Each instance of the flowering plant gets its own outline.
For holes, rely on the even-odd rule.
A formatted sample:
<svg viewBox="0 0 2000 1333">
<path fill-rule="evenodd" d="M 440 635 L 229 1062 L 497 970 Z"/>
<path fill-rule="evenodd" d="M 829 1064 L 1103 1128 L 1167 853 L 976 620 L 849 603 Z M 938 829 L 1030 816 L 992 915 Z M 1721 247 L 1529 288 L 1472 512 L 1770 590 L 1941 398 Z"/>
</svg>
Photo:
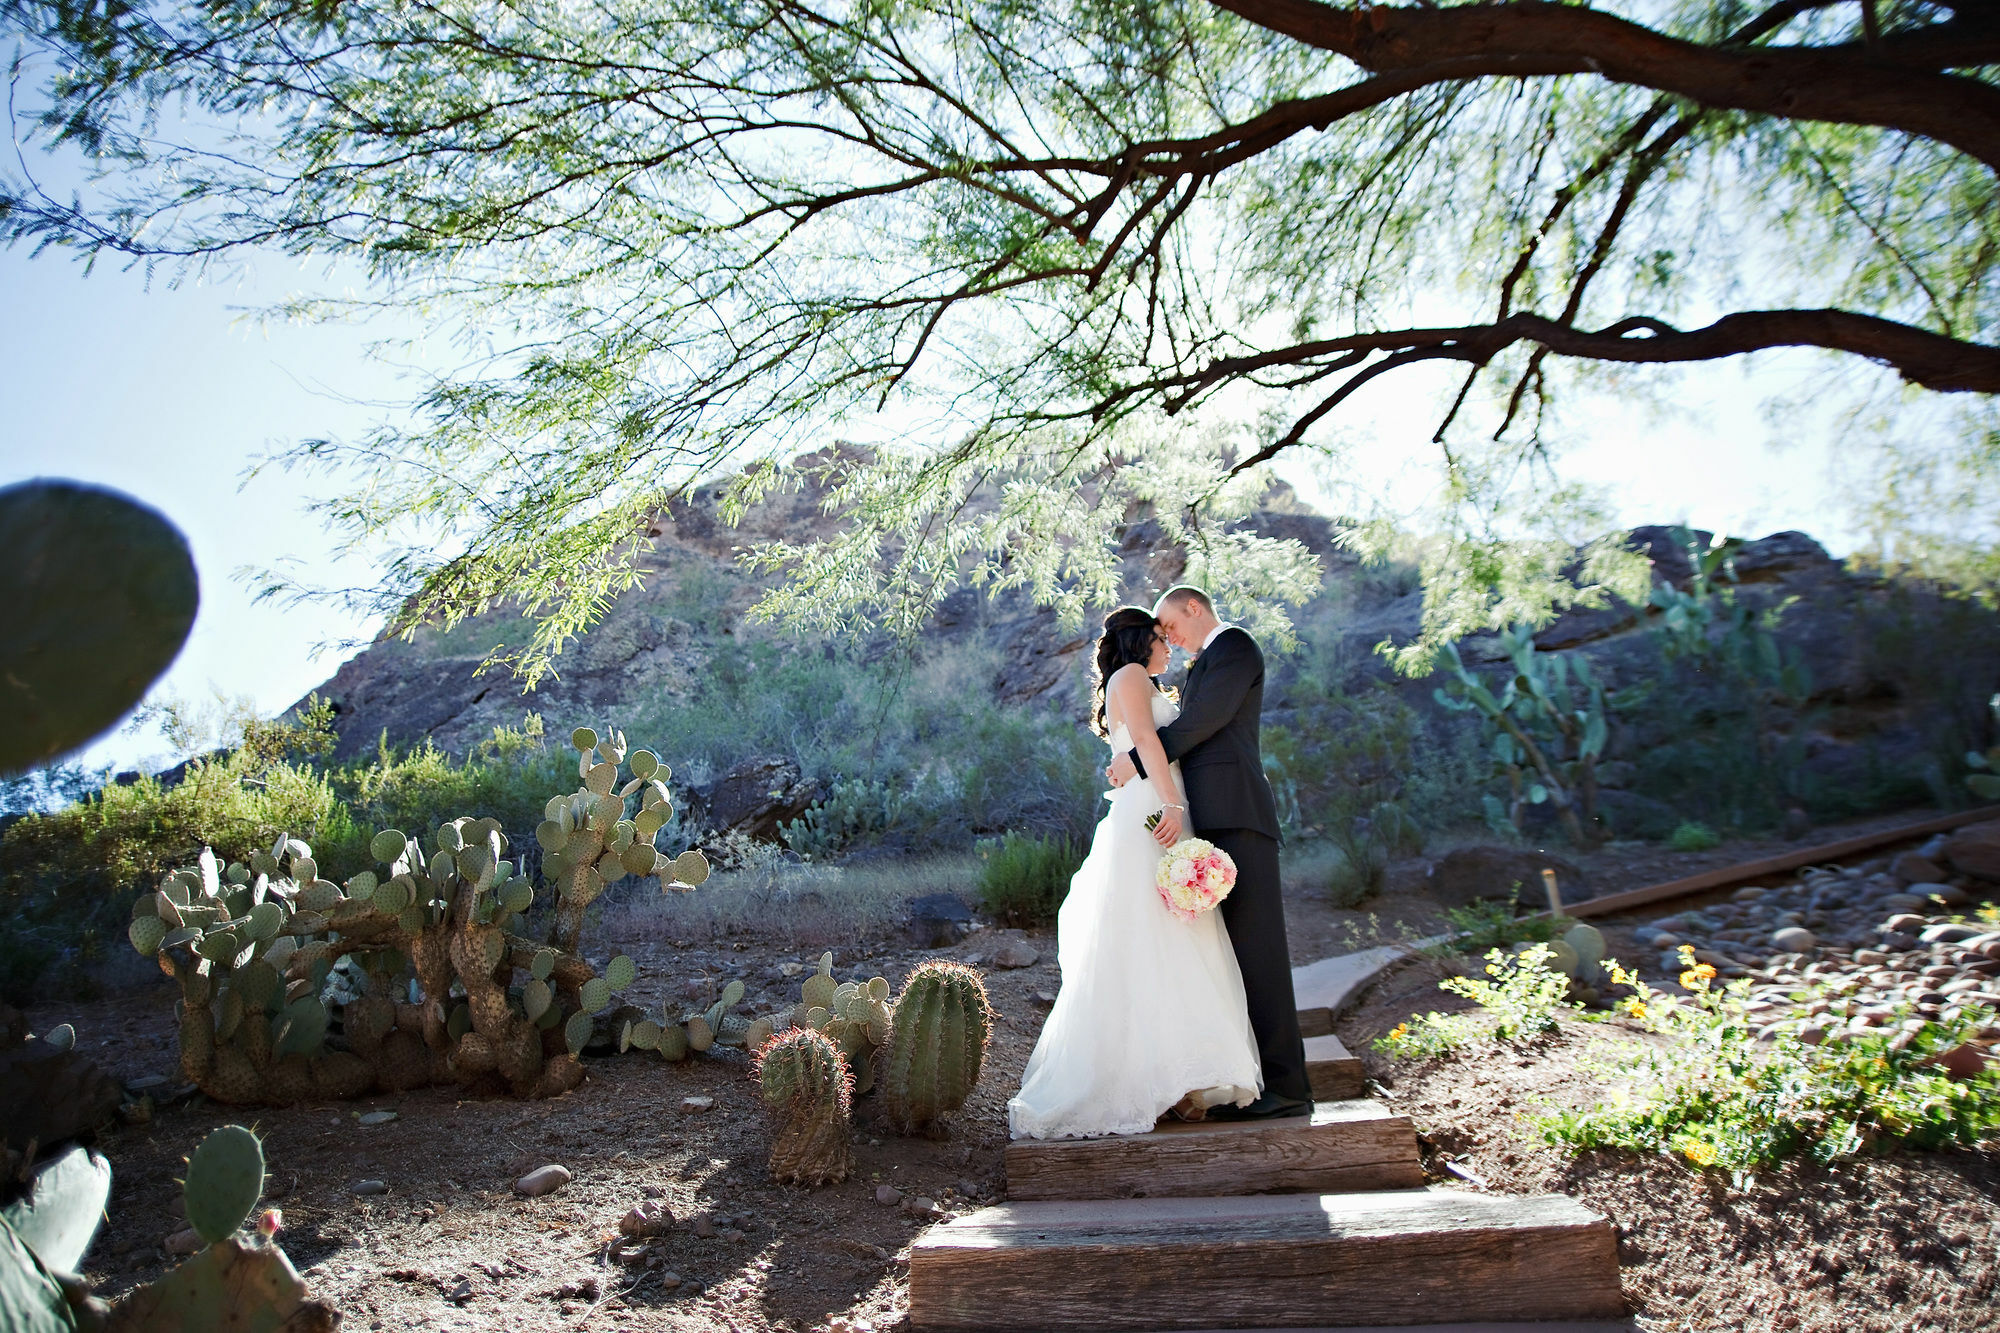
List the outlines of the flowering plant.
<svg viewBox="0 0 2000 1333">
<path fill-rule="evenodd" d="M 1202 838 L 1189 838 L 1169 849 L 1159 862 L 1156 881 L 1161 898 L 1169 911 L 1183 920 L 1192 921 L 1201 913 L 1215 907 L 1234 887 L 1238 870 L 1229 855 Z"/>
</svg>

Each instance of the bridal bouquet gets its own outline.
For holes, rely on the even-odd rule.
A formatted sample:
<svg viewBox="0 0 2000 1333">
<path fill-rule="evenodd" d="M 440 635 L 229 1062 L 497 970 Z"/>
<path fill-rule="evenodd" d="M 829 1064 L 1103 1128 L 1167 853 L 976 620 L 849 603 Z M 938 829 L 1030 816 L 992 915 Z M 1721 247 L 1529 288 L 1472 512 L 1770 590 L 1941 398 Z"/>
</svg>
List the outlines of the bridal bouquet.
<svg viewBox="0 0 2000 1333">
<path fill-rule="evenodd" d="M 1237 877 L 1237 868 L 1229 855 L 1205 840 L 1191 837 L 1170 848 L 1158 864 L 1157 887 L 1168 910 L 1183 920 L 1192 921 L 1202 912 L 1213 909 L 1232 889 Z"/>
</svg>

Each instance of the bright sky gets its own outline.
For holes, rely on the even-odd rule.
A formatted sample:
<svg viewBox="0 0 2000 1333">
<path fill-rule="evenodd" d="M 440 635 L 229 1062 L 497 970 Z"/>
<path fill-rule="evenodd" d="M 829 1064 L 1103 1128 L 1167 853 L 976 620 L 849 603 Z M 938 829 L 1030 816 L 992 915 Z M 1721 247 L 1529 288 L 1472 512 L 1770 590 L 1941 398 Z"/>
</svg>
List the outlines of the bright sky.
<svg viewBox="0 0 2000 1333">
<path fill-rule="evenodd" d="M 71 477 L 115 486 L 161 509 L 190 537 L 203 583 L 203 605 L 190 643 L 157 689 L 190 699 L 248 695 L 266 716 L 287 706 L 331 675 L 346 654 L 321 646 L 374 633 L 335 607 L 258 604 L 234 573 L 241 566 L 296 558 L 307 581 L 336 585 L 366 578 L 365 565 L 336 563 L 299 490 L 316 482 L 278 473 L 241 486 L 244 468 L 273 445 L 320 435 L 354 436 L 383 416 L 400 391 L 394 374 L 364 357 L 368 331 L 350 327 L 254 327 L 243 313 L 299 290 L 323 290 L 318 274 L 265 258 L 239 283 L 178 287 L 102 266 L 89 277 L 65 256 L 0 250 L 0 402 L 0 485 L 39 475 Z M 1811 363 L 1801 355 L 1767 354 L 1757 359 L 1679 371 L 1681 409 L 1666 418 L 1601 397 L 1573 413 L 1579 444 L 1565 461 L 1571 475 L 1610 486 L 1623 523 L 1684 521 L 1751 537 L 1791 527 L 1810 532 L 1839 554 L 1854 544 L 1827 484 L 1825 427 L 1809 428 L 1782 453 L 1768 447 L 1761 400 L 1790 388 Z M 1389 375 L 1355 399 L 1364 470 L 1388 483 L 1412 453 L 1426 457 L 1435 408 L 1413 379 Z M 86 760 L 125 766 L 162 753 L 160 737 L 120 731 L 93 745 Z"/>
</svg>

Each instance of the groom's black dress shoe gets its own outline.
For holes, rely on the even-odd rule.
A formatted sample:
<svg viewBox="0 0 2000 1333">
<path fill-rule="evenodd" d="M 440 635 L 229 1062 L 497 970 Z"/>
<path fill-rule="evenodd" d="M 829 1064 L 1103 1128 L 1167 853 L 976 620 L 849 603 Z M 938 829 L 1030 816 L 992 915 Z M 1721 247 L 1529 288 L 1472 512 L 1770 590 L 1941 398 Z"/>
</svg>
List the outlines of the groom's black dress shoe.
<svg viewBox="0 0 2000 1333">
<path fill-rule="evenodd" d="M 1239 1121 L 1272 1119 L 1310 1116 L 1313 1108 L 1311 1102 L 1281 1096 L 1267 1092 L 1246 1106 L 1221 1105 L 1209 1108 L 1206 1119 L 1213 1121 Z"/>
</svg>

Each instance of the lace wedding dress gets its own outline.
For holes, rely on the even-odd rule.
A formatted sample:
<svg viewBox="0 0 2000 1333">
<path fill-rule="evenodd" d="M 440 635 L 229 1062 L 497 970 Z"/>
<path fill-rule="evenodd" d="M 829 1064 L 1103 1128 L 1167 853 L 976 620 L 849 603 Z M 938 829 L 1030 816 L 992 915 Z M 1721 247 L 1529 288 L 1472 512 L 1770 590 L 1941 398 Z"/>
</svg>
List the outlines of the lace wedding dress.
<svg viewBox="0 0 2000 1333">
<path fill-rule="evenodd" d="M 1261 1060 L 1247 1014 L 1243 981 L 1218 912 L 1206 912 L 1190 924 L 1169 914 L 1154 885 L 1161 849 L 1143 823 L 1160 805 L 1152 783 L 1140 778 L 1109 794 L 1111 806 L 1058 914 L 1058 951 L 1062 985 L 1008 1112 L 1013 1138 L 1079 1137 L 1147 1132 L 1184 1094 L 1200 1091 L 1207 1105 L 1252 1101 L 1261 1089 Z M 1173 703 L 1157 692 L 1152 699 L 1155 726 L 1178 715 Z M 1130 749 L 1129 733 L 1121 724 L 1111 738 L 1113 754 Z"/>
</svg>

